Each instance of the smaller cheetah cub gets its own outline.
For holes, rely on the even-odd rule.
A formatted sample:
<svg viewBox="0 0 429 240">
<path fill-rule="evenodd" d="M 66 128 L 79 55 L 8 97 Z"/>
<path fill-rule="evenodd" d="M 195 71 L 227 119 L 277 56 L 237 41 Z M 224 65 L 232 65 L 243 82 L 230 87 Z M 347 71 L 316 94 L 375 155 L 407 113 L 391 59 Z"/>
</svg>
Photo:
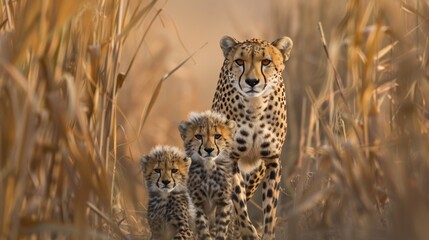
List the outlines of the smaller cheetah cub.
<svg viewBox="0 0 429 240">
<path fill-rule="evenodd" d="M 192 229 L 195 217 L 195 210 L 193 206 L 192 201 L 187 190 L 188 171 L 192 161 L 181 151 L 178 148 L 169 146 L 157 146 L 146 155 L 141 158 L 141 163 L 149 195 L 148 213 L 147 217 L 152 234 L 152 239 L 157 240 L 168 240 L 172 239 L 183 240 L 194 240 Z"/>
<path fill-rule="evenodd" d="M 233 137 L 236 127 L 236 122 L 227 119 L 224 115 L 215 112 L 207 111 L 202 113 L 191 113 L 188 121 L 181 122 L 179 126 L 180 134 L 184 142 L 185 149 L 188 156 L 192 158 L 192 163 L 189 172 L 188 188 L 196 209 L 196 235 L 198 239 L 210 239 L 214 237 L 217 239 L 226 239 L 233 207 L 231 198 L 232 166 L 229 156 L 234 141 Z"/>
</svg>

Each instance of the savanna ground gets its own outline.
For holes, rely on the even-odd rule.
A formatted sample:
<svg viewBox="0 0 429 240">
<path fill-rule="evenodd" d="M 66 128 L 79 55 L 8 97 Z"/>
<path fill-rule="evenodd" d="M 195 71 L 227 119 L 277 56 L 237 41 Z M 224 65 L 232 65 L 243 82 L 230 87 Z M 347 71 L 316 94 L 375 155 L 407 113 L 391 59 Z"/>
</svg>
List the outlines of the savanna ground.
<svg viewBox="0 0 429 240">
<path fill-rule="evenodd" d="M 339 0 L 207 1 L 67 0 L 2 0 L 1 4 L 0 27 L 0 239 L 146 239 L 149 235 L 145 215 L 146 195 L 138 162 L 139 156 L 157 144 L 181 145 L 176 125 L 191 111 L 199 111 L 209 108 L 222 62 L 218 41 L 225 33 L 242 40 L 253 36 L 271 40 L 286 34 L 294 40 L 294 48 L 284 74 L 287 86 L 289 130 L 283 156 L 283 172 L 282 193 L 278 213 L 277 239 L 429 239 L 429 156 L 428 127 L 429 67 L 428 62 L 429 2 L 424 0 Z M 249 203 L 255 224 L 260 226 L 260 199 L 255 194 L 255 200 Z"/>
</svg>

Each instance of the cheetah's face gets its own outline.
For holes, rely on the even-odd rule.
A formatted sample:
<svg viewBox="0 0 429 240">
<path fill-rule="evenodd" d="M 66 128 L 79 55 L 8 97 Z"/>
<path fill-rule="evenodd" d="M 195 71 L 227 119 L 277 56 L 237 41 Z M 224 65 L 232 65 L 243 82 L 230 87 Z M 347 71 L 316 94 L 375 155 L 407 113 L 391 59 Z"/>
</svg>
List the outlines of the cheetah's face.
<svg viewBox="0 0 429 240">
<path fill-rule="evenodd" d="M 227 154 L 228 157 L 233 141 L 233 134 L 235 133 L 236 125 L 234 121 L 225 119 L 227 118 L 221 114 L 214 112 L 208 111 L 201 113 L 192 113 L 189 121 L 180 122 L 179 130 L 184 143 L 187 154 L 192 157 L 192 159 L 208 160 L 213 160 L 221 154 Z"/>
<path fill-rule="evenodd" d="M 256 97 L 269 93 L 280 81 L 282 72 L 284 69 L 284 63 L 288 60 L 293 44 L 291 39 L 287 37 L 281 38 L 271 43 L 256 39 L 248 40 L 244 42 L 239 42 L 230 36 L 226 36 L 221 39 L 220 44 L 225 57 L 225 63 L 229 73 L 229 80 L 235 88 L 245 96 Z"/>
<path fill-rule="evenodd" d="M 144 176 L 148 187 L 150 191 L 170 192 L 174 190 L 182 190 L 186 188 L 186 184 L 188 177 L 188 172 L 191 161 L 186 155 L 177 148 L 168 146 L 159 146 L 151 150 L 149 154 L 142 157 L 141 160 L 141 164 L 143 168 Z"/>
</svg>

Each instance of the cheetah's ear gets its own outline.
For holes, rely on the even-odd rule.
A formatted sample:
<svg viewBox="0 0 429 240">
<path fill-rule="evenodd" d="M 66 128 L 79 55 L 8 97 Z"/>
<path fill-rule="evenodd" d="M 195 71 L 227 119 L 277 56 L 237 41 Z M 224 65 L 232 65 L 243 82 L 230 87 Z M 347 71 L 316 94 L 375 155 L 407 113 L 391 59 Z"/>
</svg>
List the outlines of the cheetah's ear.
<svg viewBox="0 0 429 240">
<path fill-rule="evenodd" d="M 190 165 L 191 167 L 191 162 L 192 162 L 191 158 L 187 157 L 185 157 L 184 161 L 184 165 L 189 171 Z"/>
<path fill-rule="evenodd" d="M 271 43 L 272 45 L 279 49 L 283 56 L 285 62 L 289 59 L 291 50 L 292 50 L 293 45 L 293 41 L 288 37 L 285 36 L 276 40 Z"/>
<path fill-rule="evenodd" d="M 180 123 L 178 127 L 182 140 L 185 140 L 186 139 L 186 135 L 188 127 L 188 122 L 183 121 L 181 122 Z"/>
<path fill-rule="evenodd" d="M 227 125 L 233 135 L 235 134 L 237 126 L 236 122 L 233 120 L 228 120 L 228 121 Z"/>
<path fill-rule="evenodd" d="M 233 47 L 237 44 L 238 44 L 238 41 L 235 39 L 229 36 L 224 36 L 220 41 L 220 46 L 223 52 L 225 58 L 227 58 L 229 53 Z"/>
<path fill-rule="evenodd" d="M 140 159 L 140 163 L 142 168 L 145 169 L 148 161 L 149 160 L 147 156 L 143 155 Z"/>
</svg>

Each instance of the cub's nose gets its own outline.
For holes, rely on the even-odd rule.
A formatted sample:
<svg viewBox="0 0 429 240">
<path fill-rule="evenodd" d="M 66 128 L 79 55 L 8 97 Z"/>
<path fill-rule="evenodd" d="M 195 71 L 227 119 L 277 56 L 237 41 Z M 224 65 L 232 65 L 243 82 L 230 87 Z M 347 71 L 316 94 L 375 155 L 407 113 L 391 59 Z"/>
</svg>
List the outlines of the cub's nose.
<svg viewBox="0 0 429 240">
<path fill-rule="evenodd" d="M 204 149 L 209 155 L 212 151 L 213 153 L 214 148 L 204 148 Z"/>
<path fill-rule="evenodd" d="M 251 87 L 253 87 L 259 83 L 259 80 L 257 79 L 246 79 L 245 82 Z"/>
<path fill-rule="evenodd" d="M 172 181 L 168 180 L 162 180 L 162 183 L 165 185 L 167 185 Z"/>
</svg>

